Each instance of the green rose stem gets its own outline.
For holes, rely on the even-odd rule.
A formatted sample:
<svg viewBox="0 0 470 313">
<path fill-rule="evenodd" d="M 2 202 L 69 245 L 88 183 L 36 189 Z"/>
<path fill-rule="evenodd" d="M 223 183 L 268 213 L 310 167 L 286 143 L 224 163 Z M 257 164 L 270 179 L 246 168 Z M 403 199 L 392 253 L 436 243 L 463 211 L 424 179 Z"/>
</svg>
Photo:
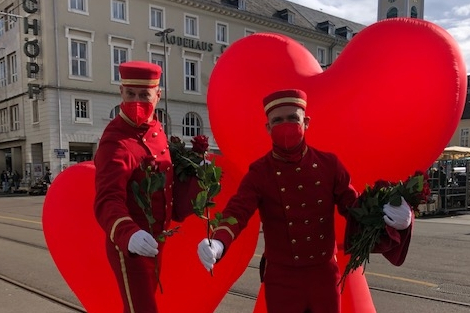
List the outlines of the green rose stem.
<svg viewBox="0 0 470 313">
<path fill-rule="evenodd" d="M 144 159 L 140 167 L 145 172 L 145 176 L 142 180 L 140 184 L 133 180 L 132 185 L 131 185 L 136 202 L 142 209 L 148 222 L 150 235 L 160 242 L 164 242 L 167 236 L 171 236 L 178 231 L 179 226 L 169 230 L 165 230 L 159 235 L 155 237 L 153 226 L 156 222 L 152 212 L 152 197 L 153 193 L 159 190 L 163 190 L 165 185 L 166 177 L 164 173 L 158 172 L 158 166 L 154 160 L 146 160 Z M 158 257 L 155 255 L 155 273 L 158 285 L 163 294 L 163 288 L 160 279 L 158 265 Z"/>
<path fill-rule="evenodd" d="M 170 138 L 169 145 L 170 152 L 175 174 L 182 182 L 187 181 L 188 177 L 196 177 L 201 191 L 197 194 L 196 198 L 191 200 L 194 214 L 207 222 L 207 238 L 209 242 L 209 246 L 212 247 L 211 232 L 218 227 L 220 223 L 226 222 L 231 225 L 237 224 L 237 220 L 233 217 L 223 218 L 222 212 L 215 212 L 215 218 L 211 219 L 210 209 L 216 206 L 213 198 L 221 191 L 221 186 L 220 182 L 222 174 L 222 168 L 215 166 L 215 161 L 211 162 L 207 160 L 208 151 L 207 150 L 209 146 L 207 137 L 203 135 L 193 137 L 191 141 L 193 145 L 191 150 L 185 149 L 185 145 L 180 138 L 173 136 Z M 214 275 L 211 269 L 211 275 Z"/>
</svg>

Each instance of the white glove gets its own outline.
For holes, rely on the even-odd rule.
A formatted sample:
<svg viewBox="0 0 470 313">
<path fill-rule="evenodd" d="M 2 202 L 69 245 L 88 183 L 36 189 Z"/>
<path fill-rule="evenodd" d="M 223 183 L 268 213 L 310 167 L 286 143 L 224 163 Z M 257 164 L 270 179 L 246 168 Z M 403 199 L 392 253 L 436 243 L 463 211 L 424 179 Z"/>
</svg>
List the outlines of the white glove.
<svg viewBox="0 0 470 313">
<path fill-rule="evenodd" d="M 139 230 L 133 234 L 130 238 L 128 245 L 128 250 L 133 253 L 143 256 L 150 257 L 155 257 L 158 253 L 158 244 L 156 240 L 147 232 L 143 230 Z"/>
<path fill-rule="evenodd" d="M 205 164 L 210 165 L 212 162 L 209 160 L 205 159 L 201 161 L 199 165 L 199 166 L 203 166 Z"/>
<path fill-rule="evenodd" d="M 206 238 L 201 241 L 198 246 L 198 250 L 197 252 L 200 260 L 204 267 L 209 271 L 213 268 L 218 258 L 219 260 L 222 255 L 224 250 L 224 246 L 222 242 L 218 240 L 214 239 L 211 240 L 211 246 L 209 246 L 209 240 Z"/>
<path fill-rule="evenodd" d="M 398 230 L 403 230 L 409 227 L 411 223 L 412 217 L 412 211 L 410 207 L 403 197 L 401 197 L 402 201 L 401 206 L 393 206 L 389 204 L 384 205 L 383 210 L 385 214 L 383 218 L 385 222 L 388 226 L 392 227 Z"/>
</svg>

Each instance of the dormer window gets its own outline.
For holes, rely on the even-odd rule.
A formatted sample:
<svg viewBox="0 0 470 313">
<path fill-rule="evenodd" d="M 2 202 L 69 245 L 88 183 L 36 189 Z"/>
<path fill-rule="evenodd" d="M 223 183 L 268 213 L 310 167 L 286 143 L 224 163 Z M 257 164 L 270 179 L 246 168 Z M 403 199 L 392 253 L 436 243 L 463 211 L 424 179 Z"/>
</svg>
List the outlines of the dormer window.
<svg viewBox="0 0 470 313">
<path fill-rule="evenodd" d="M 353 31 L 350 27 L 346 26 L 338 28 L 335 30 L 336 34 L 347 39 L 347 40 L 351 40 L 353 36 Z"/>
<path fill-rule="evenodd" d="M 325 21 L 317 24 L 317 28 L 322 31 L 325 32 L 330 35 L 334 36 L 335 34 L 335 25 L 330 21 Z"/>
<path fill-rule="evenodd" d="M 222 3 L 225 3 L 238 8 L 240 10 L 246 10 L 246 0 L 224 0 L 226 1 L 222 1 Z"/>
<path fill-rule="evenodd" d="M 291 11 L 287 9 L 283 9 L 285 10 L 278 11 L 277 14 L 279 17 L 286 21 L 290 24 L 295 24 L 295 14 Z"/>
</svg>

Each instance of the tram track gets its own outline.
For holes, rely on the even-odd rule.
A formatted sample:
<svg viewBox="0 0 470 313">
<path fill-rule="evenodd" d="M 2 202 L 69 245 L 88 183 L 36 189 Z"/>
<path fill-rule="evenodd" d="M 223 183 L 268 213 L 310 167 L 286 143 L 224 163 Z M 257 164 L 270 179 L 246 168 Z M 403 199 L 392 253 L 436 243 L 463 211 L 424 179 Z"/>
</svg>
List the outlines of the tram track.
<svg viewBox="0 0 470 313">
<path fill-rule="evenodd" d="M 81 313 L 86 313 L 86 310 L 82 307 L 71 302 L 60 298 L 50 293 L 25 284 L 19 281 L 6 276 L 0 273 L 0 280 L 15 286 L 23 290 L 48 300 L 49 302 L 63 306 L 71 310 L 70 313 L 80 312 Z M 470 308 L 470 303 L 456 301 L 435 297 L 400 291 L 370 286 L 369 289 L 378 292 L 392 294 L 419 299 L 464 307 Z M 228 292 L 228 294 L 235 297 L 247 299 L 255 301 L 257 300 L 257 294 L 249 293 L 239 290 L 236 288 L 231 288 Z M 247 267 L 258 271 L 258 267 L 254 266 L 249 266 Z M 46 248 L 35 246 L 44 249 Z M 15 240 L 11 240 L 16 242 Z"/>
<path fill-rule="evenodd" d="M 33 287 L 23 284 L 23 283 L 0 274 L 0 280 L 15 286 L 23 290 L 34 294 L 40 297 L 44 298 L 53 303 L 61 305 L 71 310 L 70 313 L 80 312 L 81 313 L 87 313 L 87 311 L 82 307 L 63 299 L 57 297 L 51 294 Z M 425 300 L 437 302 L 470 308 L 470 303 L 455 301 L 439 298 L 404 292 L 382 288 L 373 287 L 369 287 L 369 289 L 374 291 L 392 294 L 395 294 L 403 296 L 417 298 Z M 257 295 L 241 291 L 234 289 L 230 289 L 228 292 L 229 295 L 236 297 L 243 298 L 255 301 L 257 300 Z"/>
<path fill-rule="evenodd" d="M 86 310 L 81 306 L 54 295 L 44 290 L 29 286 L 23 282 L 7 277 L 4 273 L 0 273 L 0 280 L 15 286 L 20 289 L 41 297 L 52 303 L 68 308 L 70 313 L 86 313 Z M 465 308 L 470 308 L 470 303 L 447 299 L 437 296 L 432 296 L 415 293 L 399 291 L 390 289 L 371 286 L 369 284 L 369 289 L 372 291 L 385 294 L 392 294 L 427 301 L 457 306 Z M 233 297 L 255 301 L 257 300 L 257 294 L 241 290 L 235 286 L 226 293 Z M 31 247 L 43 250 L 48 250 L 47 246 L 33 243 L 4 235 L 0 235 L 0 239 L 9 241 L 14 243 Z M 42 229 L 20 225 L 7 221 L 0 221 L 0 225 L 4 225 L 32 231 L 37 231 L 42 232 Z M 260 267 L 249 265 L 248 268 L 258 271 Z"/>
<path fill-rule="evenodd" d="M 38 296 L 46 299 L 50 302 L 61 305 L 72 310 L 70 313 L 80 312 L 81 313 L 88 313 L 85 309 L 75 304 L 63 299 L 57 297 L 49 293 L 44 291 L 25 284 L 19 281 L 10 278 L 0 274 L 0 280 L 15 286 L 20 289 L 31 293 Z"/>
</svg>

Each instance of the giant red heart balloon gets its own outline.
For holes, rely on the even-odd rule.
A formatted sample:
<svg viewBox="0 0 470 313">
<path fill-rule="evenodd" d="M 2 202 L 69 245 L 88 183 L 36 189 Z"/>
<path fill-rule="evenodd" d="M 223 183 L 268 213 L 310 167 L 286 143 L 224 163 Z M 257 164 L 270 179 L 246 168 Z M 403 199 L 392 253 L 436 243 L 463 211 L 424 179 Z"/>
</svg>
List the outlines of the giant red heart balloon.
<svg viewBox="0 0 470 313">
<path fill-rule="evenodd" d="M 43 229 L 48 248 L 59 271 L 82 304 L 89 313 L 122 312 L 122 304 L 114 275 L 108 263 L 105 248 L 105 234 L 95 220 L 93 206 L 95 191 L 94 181 L 95 169 L 93 162 L 83 162 L 68 168 L 57 176 L 46 195 L 43 211 Z M 206 225 L 203 220 L 194 216 L 187 219 L 182 223 L 180 232 L 168 239 L 163 255 L 161 280 L 164 292 L 156 295 L 160 312 L 213 312 L 236 279 L 243 273 L 251 258 L 257 243 L 259 230 L 259 217 L 255 216 L 249 223 L 245 232 L 232 247 L 223 260 L 217 264 L 213 278 L 200 263 L 196 253 L 198 244 L 206 235 Z M 234 193 L 241 178 L 241 172 L 236 165 L 221 156 L 214 156 L 213 162 L 223 169 L 221 193 L 214 199 L 217 205 L 216 209 L 211 210 L 211 215 L 223 208 L 230 195 Z M 180 299 L 184 294 L 184 302 Z M 170 228 L 176 227 L 175 222 Z"/>
<path fill-rule="evenodd" d="M 311 54 L 302 46 L 290 38 L 276 34 L 255 34 L 235 42 L 220 58 L 211 76 L 208 97 L 209 114 L 214 135 L 224 155 L 220 162 L 227 176 L 233 178 L 217 201 L 221 209 L 240 180 L 241 174 L 253 160 L 269 150 L 270 142 L 264 128 L 265 119 L 262 107 L 262 98 L 269 92 L 283 88 L 301 88 L 307 92 L 309 99 L 308 114 L 312 117 L 311 128 L 307 135 L 307 141 L 322 149 L 336 152 L 351 172 L 355 184 L 359 189 L 378 178 L 391 179 L 402 179 L 416 169 L 424 169 L 437 157 L 449 140 L 460 118 L 465 98 L 466 84 L 465 67 L 456 43 L 442 28 L 428 22 L 419 20 L 395 19 L 377 23 L 365 29 L 352 40 L 331 68 L 323 72 Z M 70 167 L 58 176 L 48 192 L 44 206 L 43 224 L 46 241 L 55 262 L 67 282 L 89 313 L 119 311 L 120 301 L 114 279 L 106 259 L 104 248 L 104 235 L 93 217 L 94 167 L 88 162 Z M 194 312 L 212 312 L 230 286 L 241 274 L 254 250 L 258 234 L 259 220 L 256 215 L 243 234 L 216 268 L 214 277 L 209 276 L 195 258 L 195 246 L 202 236 L 202 224 L 192 217 L 183 223 L 182 233 L 170 239 L 164 254 L 162 277 L 165 294 L 157 296 L 163 312 L 189 311 Z M 343 312 L 369 313 L 374 311 L 365 280 L 359 273 L 354 273 L 348 280 L 343 298 Z M 259 297 L 255 312 L 265 312 L 263 297 Z M 344 223 L 337 218 L 337 238 L 341 239 Z M 341 253 L 337 256 L 342 268 L 347 260 Z M 187 275 L 182 281 L 176 281 L 177 273 Z M 190 295 L 188 302 L 180 296 Z M 226 274 L 227 280 L 218 277 Z"/>
<path fill-rule="evenodd" d="M 67 283 L 88 312 L 122 312 L 122 304 L 119 297 L 119 291 L 111 268 L 107 260 L 105 246 L 105 234 L 98 224 L 94 217 L 93 204 L 95 192 L 94 180 L 95 168 L 93 162 L 84 162 L 69 167 L 55 178 L 46 195 L 44 203 L 42 220 L 44 235 L 48 248 L 57 267 Z"/>
<path fill-rule="evenodd" d="M 330 68 L 323 72 L 311 53 L 293 39 L 279 34 L 258 33 L 241 39 L 228 48 L 217 62 L 209 82 L 208 99 L 209 115 L 214 136 L 223 154 L 233 160 L 237 160 L 246 169 L 249 164 L 270 149 L 270 141 L 264 126 L 266 119 L 262 106 L 262 98 L 277 89 L 296 88 L 303 89 L 308 95 L 307 115 L 312 118 L 306 141 L 322 150 L 335 152 L 350 171 L 353 183 L 359 191 L 380 178 L 394 181 L 404 179 L 416 170 L 426 170 L 439 155 L 449 141 L 457 126 L 463 110 L 467 87 L 466 68 L 456 41 L 443 28 L 423 20 L 399 18 L 385 20 L 369 26 L 353 38 Z M 342 299 L 342 312 L 375 312 L 364 277 L 358 271 L 349 276 Z M 335 225 L 338 240 L 341 245 L 344 234 L 344 220 L 338 217 Z M 259 297 L 255 312 L 265 312 L 264 297 Z M 339 264 L 344 268 L 348 258 L 339 252 Z"/>
</svg>

